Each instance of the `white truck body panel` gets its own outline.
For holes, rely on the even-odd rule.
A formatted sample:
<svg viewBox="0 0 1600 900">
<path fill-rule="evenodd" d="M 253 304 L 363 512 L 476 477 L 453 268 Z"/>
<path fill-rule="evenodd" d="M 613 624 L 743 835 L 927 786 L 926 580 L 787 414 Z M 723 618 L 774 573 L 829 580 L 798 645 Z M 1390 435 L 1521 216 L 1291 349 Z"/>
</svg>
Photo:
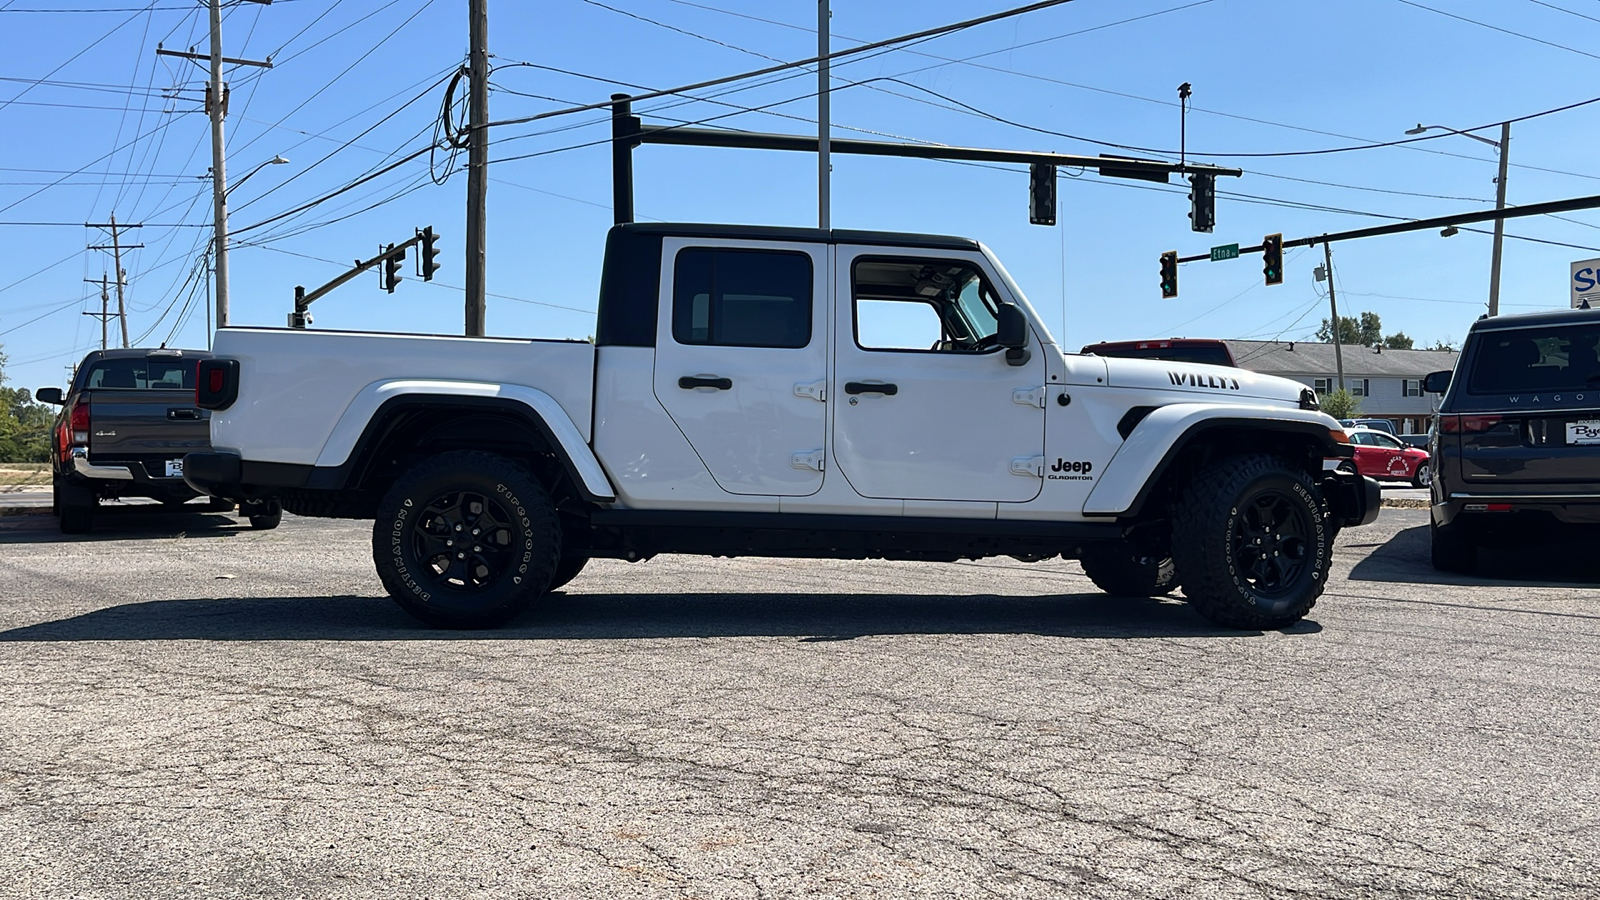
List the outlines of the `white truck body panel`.
<svg viewBox="0 0 1600 900">
<path fill-rule="evenodd" d="M 339 452 L 336 440 L 344 440 L 340 425 L 357 398 L 403 372 L 407 381 L 473 382 L 489 385 L 533 385 L 559 407 L 585 446 L 591 433 L 595 347 L 585 342 L 227 327 L 217 331 L 214 353 L 238 360 L 247 377 L 242 378 L 239 397 L 230 408 L 212 413 L 212 439 L 215 450 L 237 450 L 248 461 L 314 465 Z"/>
</svg>

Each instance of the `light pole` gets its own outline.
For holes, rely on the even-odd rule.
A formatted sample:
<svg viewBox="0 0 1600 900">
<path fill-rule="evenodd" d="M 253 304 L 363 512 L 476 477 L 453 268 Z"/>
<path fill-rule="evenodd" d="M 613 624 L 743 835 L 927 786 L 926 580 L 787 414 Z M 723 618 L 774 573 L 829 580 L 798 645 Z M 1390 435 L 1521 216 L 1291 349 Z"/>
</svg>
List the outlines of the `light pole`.
<svg viewBox="0 0 1600 900">
<path fill-rule="evenodd" d="M 1425 126 L 1420 123 L 1415 127 L 1406 131 L 1407 135 L 1418 135 L 1430 130 L 1437 129 L 1464 136 L 1494 147 L 1499 155 L 1499 172 L 1496 181 L 1497 191 L 1496 210 L 1504 210 L 1506 203 L 1506 188 L 1508 169 L 1508 155 L 1510 136 L 1510 121 L 1501 123 L 1501 139 L 1497 142 L 1469 132 L 1437 125 Z M 1498 316 L 1504 220 L 1496 218 L 1494 226 L 1488 310 L 1490 316 Z"/>
<path fill-rule="evenodd" d="M 260 170 L 269 165 L 287 164 L 289 160 L 278 154 L 271 159 L 259 164 L 231 185 L 227 185 L 216 178 L 217 170 L 213 168 L 213 178 L 217 189 L 215 199 L 216 215 L 214 245 L 214 275 L 216 286 L 215 300 L 216 312 L 216 327 L 226 326 L 229 322 L 228 266 L 227 249 L 227 196 Z"/>
</svg>

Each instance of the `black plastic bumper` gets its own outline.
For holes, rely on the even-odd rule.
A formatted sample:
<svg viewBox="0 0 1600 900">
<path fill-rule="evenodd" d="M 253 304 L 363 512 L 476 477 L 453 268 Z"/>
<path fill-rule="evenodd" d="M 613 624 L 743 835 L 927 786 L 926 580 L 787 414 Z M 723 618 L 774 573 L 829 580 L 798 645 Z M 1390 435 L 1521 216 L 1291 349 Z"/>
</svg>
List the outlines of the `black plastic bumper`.
<svg viewBox="0 0 1600 900">
<path fill-rule="evenodd" d="M 242 465 L 240 456 L 236 453 L 213 451 L 189 453 L 184 458 L 184 479 L 192 488 L 205 494 L 232 499 L 239 499 L 242 476 Z"/>
<path fill-rule="evenodd" d="M 1335 519 L 1341 527 L 1357 527 L 1370 524 L 1377 519 L 1382 505 L 1381 487 L 1375 479 L 1347 471 L 1335 471 L 1327 474 L 1322 483 L 1322 490 Z"/>
</svg>

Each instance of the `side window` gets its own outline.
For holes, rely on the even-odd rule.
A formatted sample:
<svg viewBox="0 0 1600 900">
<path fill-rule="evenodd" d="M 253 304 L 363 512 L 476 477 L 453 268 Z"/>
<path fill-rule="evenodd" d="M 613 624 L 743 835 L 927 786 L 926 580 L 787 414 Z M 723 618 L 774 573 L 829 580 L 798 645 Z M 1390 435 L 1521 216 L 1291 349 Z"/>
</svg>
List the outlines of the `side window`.
<svg viewBox="0 0 1600 900">
<path fill-rule="evenodd" d="M 852 301 L 856 342 L 864 350 L 932 351 L 958 353 L 985 352 L 996 348 L 998 297 L 975 264 L 962 261 L 936 259 L 865 257 L 856 260 L 852 268 Z"/>
<path fill-rule="evenodd" d="M 812 264 L 805 253 L 702 248 L 686 248 L 678 253 L 675 261 L 672 324 L 673 338 L 680 344 L 781 348 L 801 348 L 810 344 L 812 325 Z"/>
<path fill-rule="evenodd" d="M 1319 395 L 1325 395 L 1331 393 L 1333 389 L 1333 378 L 1314 378 L 1314 391 Z"/>
</svg>

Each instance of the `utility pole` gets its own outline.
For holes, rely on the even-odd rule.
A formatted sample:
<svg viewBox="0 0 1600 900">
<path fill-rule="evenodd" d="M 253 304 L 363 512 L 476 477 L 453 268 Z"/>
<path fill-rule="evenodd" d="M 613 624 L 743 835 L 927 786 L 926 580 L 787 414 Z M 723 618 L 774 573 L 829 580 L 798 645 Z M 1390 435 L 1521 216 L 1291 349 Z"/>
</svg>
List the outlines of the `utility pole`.
<svg viewBox="0 0 1600 900">
<path fill-rule="evenodd" d="M 1325 258 L 1325 266 L 1332 319 L 1332 334 L 1335 351 L 1337 378 L 1336 390 L 1346 390 L 1342 358 L 1342 351 L 1340 335 L 1341 326 L 1336 303 L 1333 269 L 1331 259 L 1331 243 L 1324 240 Z"/>
<path fill-rule="evenodd" d="M 485 333 L 486 301 L 486 205 L 488 150 L 488 103 L 487 0 L 469 0 L 469 149 L 465 245 L 466 259 L 465 335 L 482 337 Z"/>
<path fill-rule="evenodd" d="M 109 250 L 113 251 L 114 270 L 117 290 L 118 316 L 120 320 L 122 343 L 122 347 L 126 348 L 130 345 L 126 313 L 125 297 L 126 273 L 120 262 L 120 253 L 122 249 L 142 249 L 144 244 L 122 245 L 120 241 L 120 229 L 138 228 L 142 225 L 120 225 L 116 222 L 114 213 L 111 213 L 108 224 L 88 226 L 109 229 L 112 241 L 110 246 L 100 245 L 92 245 L 87 249 L 100 250 Z"/>
<path fill-rule="evenodd" d="M 211 124 L 215 264 L 214 268 L 216 320 L 217 327 L 229 325 L 229 270 L 227 250 L 226 172 L 225 167 L 224 123 L 227 107 L 227 88 L 222 79 L 224 64 L 249 65 L 271 69 L 271 57 L 262 62 L 224 57 L 222 52 L 221 23 L 222 0 L 209 0 L 210 53 L 204 55 L 193 52 L 168 51 L 158 44 L 156 54 L 209 62 L 209 79 L 206 92 L 206 108 Z M 271 0 L 250 0 L 263 5 L 270 5 Z"/>
<path fill-rule="evenodd" d="M 101 321 L 102 333 L 101 350 L 108 349 L 107 321 L 111 316 L 108 310 L 109 297 L 107 277 L 103 275 L 98 281 L 91 279 L 83 279 L 88 283 L 98 283 L 101 287 L 102 310 L 98 313 L 88 312 L 81 313 L 84 315 L 97 318 Z"/>
<path fill-rule="evenodd" d="M 829 230 L 831 226 L 830 73 L 830 0 L 818 0 L 818 113 L 819 129 L 818 133 L 819 165 L 819 229 Z"/>
<path fill-rule="evenodd" d="M 1491 277 L 1488 311 L 1489 317 L 1497 316 L 1499 312 L 1499 296 L 1504 225 L 1504 218 L 1495 219 L 1492 250 Z M 1496 183 L 1497 187 L 1496 210 L 1504 210 L 1506 203 L 1506 190 L 1510 133 L 1510 121 L 1502 123 L 1499 147 L 1499 171 Z"/>
</svg>

